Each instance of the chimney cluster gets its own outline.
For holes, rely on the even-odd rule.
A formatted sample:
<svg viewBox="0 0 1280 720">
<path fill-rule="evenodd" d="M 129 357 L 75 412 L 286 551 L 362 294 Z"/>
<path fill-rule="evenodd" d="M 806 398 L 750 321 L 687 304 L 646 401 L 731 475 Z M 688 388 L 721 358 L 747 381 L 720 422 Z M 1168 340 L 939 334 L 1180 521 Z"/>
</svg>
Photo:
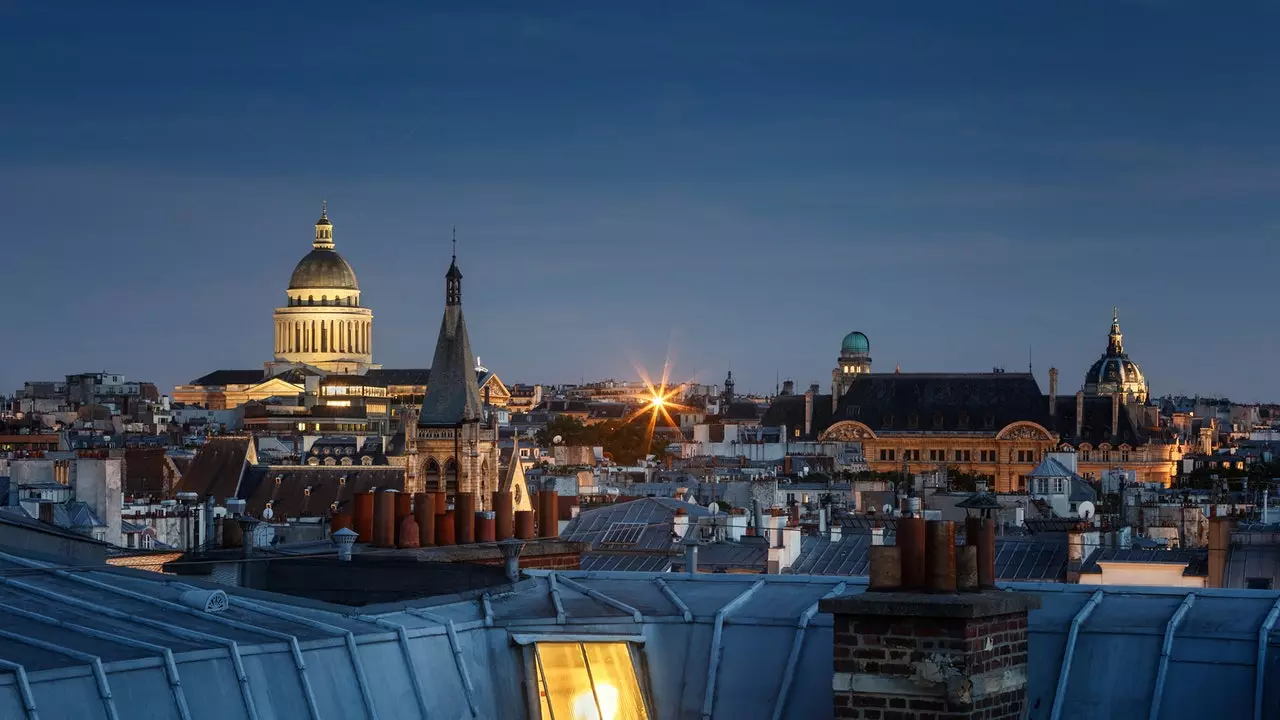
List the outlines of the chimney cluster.
<svg viewBox="0 0 1280 720">
<path fill-rule="evenodd" d="M 391 489 L 355 493 L 351 514 L 335 513 L 330 522 L 331 535 L 336 538 L 338 531 L 345 528 L 352 531 L 353 542 L 365 543 L 380 548 L 410 548 L 503 541 L 514 537 L 533 539 L 533 512 L 512 512 L 513 505 L 511 493 L 494 492 L 492 496 L 493 511 L 476 511 L 476 497 L 471 493 L 456 493 L 454 509 L 448 509 L 446 492 L 401 493 Z"/>
<path fill-rule="evenodd" d="M 1027 611 L 1039 606 L 1039 597 L 994 590 L 994 520 L 987 518 L 970 518 L 965 525 L 965 546 L 955 546 L 955 522 L 908 517 L 899 520 L 896 546 L 871 546 L 871 588 L 865 593 L 825 598 L 819 602 L 819 610 L 834 615 L 833 656 L 833 715 L 850 718 L 925 717 L 1014 719 L 1027 712 Z"/>
</svg>

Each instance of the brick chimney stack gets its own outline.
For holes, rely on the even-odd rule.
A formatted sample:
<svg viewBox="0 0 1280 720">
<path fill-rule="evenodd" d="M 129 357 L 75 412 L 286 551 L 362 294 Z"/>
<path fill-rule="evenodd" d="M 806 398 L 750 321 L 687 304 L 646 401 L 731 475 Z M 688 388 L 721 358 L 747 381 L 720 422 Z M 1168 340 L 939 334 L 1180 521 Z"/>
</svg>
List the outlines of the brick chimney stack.
<svg viewBox="0 0 1280 720">
<path fill-rule="evenodd" d="M 1058 381 L 1059 372 L 1057 368 L 1049 368 L 1049 406 L 1048 410 L 1051 417 L 1056 416 Z"/>
<path fill-rule="evenodd" d="M 956 555 L 964 556 L 969 580 L 960 587 L 973 588 L 974 567 L 975 556 L 985 557 L 994 551 L 994 521 L 974 518 L 966 530 L 966 547 L 942 546 L 954 537 L 954 523 L 930 520 L 925 535 L 935 541 L 925 543 L 926 555 L 942 553 L 947 557 L 925 558 L 929 569 L 924 586 L 906 587 L 908 580 L 894 564 L 902 562 L 897 546 L 881 546 L 872 556 L 872 586 L 866 593 L 822 599 L 818 609 L 834 616 L 833 655 L 833 716 L 839 718 L 918 720 L 937 717 L 1011 720 L 1024 717 L 1027 711 L 1027 644 L 1028 610 L 1039 607 L 1039 596 L 997 591 L 979 583 L 977 592 L 956 592 Z M 900 579 L 902 587 L 886 587 L 895 577 Z M 974 548 L 981 543 L 993 545 L 989 548 Z"/>
</svg>

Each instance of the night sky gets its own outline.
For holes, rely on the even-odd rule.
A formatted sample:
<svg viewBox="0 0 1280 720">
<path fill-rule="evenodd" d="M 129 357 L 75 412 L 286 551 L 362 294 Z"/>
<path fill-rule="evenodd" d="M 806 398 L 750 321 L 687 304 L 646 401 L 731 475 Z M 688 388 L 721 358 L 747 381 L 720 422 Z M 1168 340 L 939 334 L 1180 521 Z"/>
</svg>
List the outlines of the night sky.
<svg viewBox="0 0 1280 720">
<path fill-rule="evenodd" d="M 8 297 L 0 392 L 74 372 L 108 370 L 171 387 L 218 368 L 256 368 L 271 357 L 272 319 L 295 263 L 309 250 L 322 198 L 328 200 L 337 248 L 352 264 L 375 317 L 374 358 L 388 368 L 428 366 L 443 306 L 450 228 L 457 225 L 466 315 L 475 352 L 507 382 L 575 382 L 658 370 L 669 350 L 675 378 L 719 382 L 731 365 L 740 390 L 772 392 L 777 376 L 828 386 L 841 339 L 851 329 L 867 333 L 878 371 L 1023 371 L 1030 356 L 1044 390 L 1050 365 L 1061 368 L 1063 392 L 1073 392 L 1104 347 L 1113 304 L 1118 306 L 1127 346 L 1156 393 L 1227 394 L 1238 400 L 1280 400 L 1275 294 L 1280 224 L 1280 4 L 1270 1 L 945 2 L 903 3 L 528 3 L 250 3 L 0 2 L 0 264 Z"/>
</svg>

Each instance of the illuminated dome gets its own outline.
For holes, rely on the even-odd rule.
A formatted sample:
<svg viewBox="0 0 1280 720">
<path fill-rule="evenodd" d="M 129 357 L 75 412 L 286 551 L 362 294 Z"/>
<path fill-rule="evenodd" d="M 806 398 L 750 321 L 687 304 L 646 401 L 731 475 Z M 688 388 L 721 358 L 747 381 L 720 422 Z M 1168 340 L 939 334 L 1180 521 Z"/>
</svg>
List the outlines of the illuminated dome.
<svg viewBox="0 0 1280 720">
<path fill-rule="evenodd" d="M 288 290 L 315 289 L 359 290 L 355 274 L 349 263 L 334 249 L 332 226 L 327 217 L 326 207 L 316 225 L 316 233 L 312 251 L 303 257 L 291 274 Z"/>
<path fill-rule="evenodd" d="M 869 340 L 863 332 L 854 331 L 845 336 L 842 343 L 842 352 L 849 353 L 869 354 Z"/>
<path fill-rule="evenodd" d="M 292 273 L 288 287 L 289 290 L 310 289 L 333 289 L 358 290 L 358 285 L 355 274 L 349 263 L 333 249 L 316 248 L 303 257 Z"/>
<path fill-rule="evenodd" d="M 1089 395 L 1122 395 L 1124 402 L 1146 402 L 1149 392 L 1147 383 L 1137 364 L 1131 360 L 1123 348 L 1122 335 L 1119 328 L 1117 316 L 1114 311 L 1107 350 L 1090 368 L 1086 374 L 1084 391 Z"/>
</svg>

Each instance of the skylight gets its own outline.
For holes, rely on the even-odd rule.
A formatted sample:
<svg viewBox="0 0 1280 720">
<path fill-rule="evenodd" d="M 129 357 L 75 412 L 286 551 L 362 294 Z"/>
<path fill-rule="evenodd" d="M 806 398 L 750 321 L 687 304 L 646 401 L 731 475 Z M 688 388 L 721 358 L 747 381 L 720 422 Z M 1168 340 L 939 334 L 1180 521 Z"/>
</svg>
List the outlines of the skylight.
<svg viewBox="0 0 1280 720">
<path fill-rule="evenodd" d="M 534 644 L 541 720 L 647 720 L 648 716 L 634 668 L 628 643 L 623 642 L 538 642 Z"/>
<path fill-rule="evenodd" d="M 646 524 L 642 522 L 612 522 L 601 540 L 601 544 L 633 545 L 637 543 Z"/>
</svg>

